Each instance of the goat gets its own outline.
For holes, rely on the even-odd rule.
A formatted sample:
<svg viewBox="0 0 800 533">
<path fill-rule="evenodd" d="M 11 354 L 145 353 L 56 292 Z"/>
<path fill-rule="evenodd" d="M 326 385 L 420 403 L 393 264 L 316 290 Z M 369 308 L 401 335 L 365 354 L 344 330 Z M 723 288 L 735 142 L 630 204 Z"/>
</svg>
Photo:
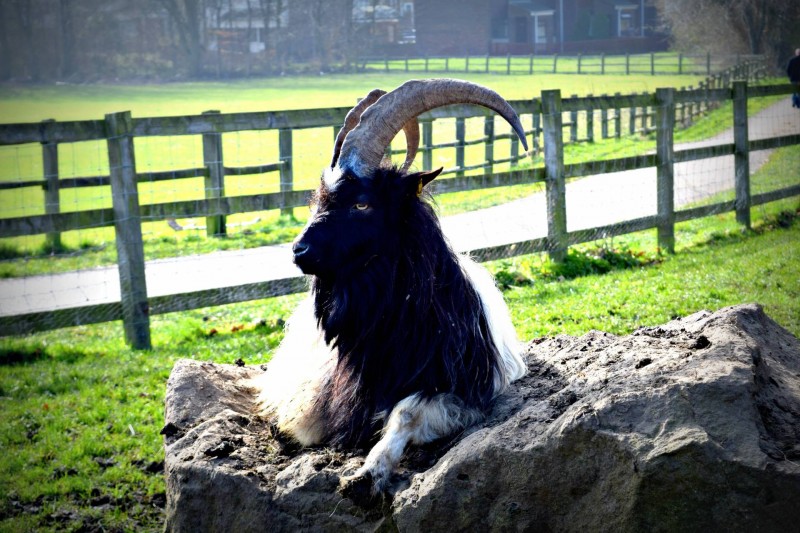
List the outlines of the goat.
<svg viewBox="0 0 800 533">
<path fill-rule="evenodd" d="M 409 442 L 418 445 L 454 434 L 480 420 L 493 398 L 526 372 L 508 310 L 489 273 L 467 257 L 454 252 L 444 236 L 425 187 L 442 171 L 408 172 L 419 143 L 418 115 L 433 108 L 456 103 L 480 104 L 497 112 L 511 124 L 527 150 L 525 135 L 517 114 L 503 98 L 489 89 L 462 80 L 412 80 L 391 92 L 373 91 L 350 111 L 336 140 L 331 166 L 325 169 L 314 197 L 309 222 L 293 245 L 294 263 L 311 278 L 311 293 L 288 320 L 284 339 L 257 385 L 262 413 L 274 420 L 279 431 L 305 446 L 324 444 L 351 449 L 363 447 L 377 440 L 360 468 L 342 484 L 368 484 L 373 495 L 386 489 L 393 471 Z M 385 149 L 401 128 L 405 130 L 408 147 L 405 163 L 399 168 L 382 164 Z"/>
</svg>

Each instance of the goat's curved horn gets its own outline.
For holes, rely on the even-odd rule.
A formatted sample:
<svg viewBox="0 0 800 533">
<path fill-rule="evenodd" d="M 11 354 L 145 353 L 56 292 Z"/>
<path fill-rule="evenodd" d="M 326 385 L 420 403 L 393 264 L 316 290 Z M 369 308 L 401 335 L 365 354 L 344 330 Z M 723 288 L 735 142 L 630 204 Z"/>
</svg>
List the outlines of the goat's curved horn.
<svg viewBox="0 0 800 533">
<path fill-rule="evenodd" d="M 334 167 L 338 161 L 342 146 L 348 133 L 357 126 L 362 115 L 365 110 L 379 99 L 383 95 L 387 92 L 379 89 L 374 89 L 356 104 L 346 115 L 344 123 L 337 136 L 335 142 L 331 164 L 330 166 Z"/>
<path fill-rule="evenodd" d="M 401 172 L 406 172 L 414 161 L 419 145 L 420 136 L 419 125 L 416 116 L 410 120 L 406 122 L 403 128 L 406 138 L 407 149 L 406 154 L 406 158 L 401 168 Z"/>
<path fill-rule="evenodd" d="M 432 109 L 446 105 L 463 103 L 480 105 L 489 108 L 501 115 L 512 127 L 519 137 L 525 149 L 528 149 L 524 131 L 516 112 L 500 95 L 488 88 L 466 81 L 450 79 L 433 79 L 429 80 L 411 80 L 394 90 L 382 96 L 372 105 L 363 111 L 359 124 L 348 134 L 341 147 L 338 164 L 342 168 L 348 168 L 360 176 L 366 176 L 379 166 L 385 150 L 395 135 L 410 121 L 416 122 L 417 116 Z"/>
<path fill-rule="evenodd" d="M 366 109 L 375 103 L 375 102 L 387 92 L 380 89 L 374 89 L 355 105 L 347 114 L 343 125 L 336 137 L 331 164 L 332 169 L 338 161 L 341 151 L 342 146 L 348 133 L 358 125 L 362 115 Z M 419 126 L 415 118 L 407 122 L 403 127 L 406 136 L 407 146 L 406 158 L 401 170 L 406 172 L 413 162 L 419 146 L 420 133 L 419 132 Z"/>
</svg>

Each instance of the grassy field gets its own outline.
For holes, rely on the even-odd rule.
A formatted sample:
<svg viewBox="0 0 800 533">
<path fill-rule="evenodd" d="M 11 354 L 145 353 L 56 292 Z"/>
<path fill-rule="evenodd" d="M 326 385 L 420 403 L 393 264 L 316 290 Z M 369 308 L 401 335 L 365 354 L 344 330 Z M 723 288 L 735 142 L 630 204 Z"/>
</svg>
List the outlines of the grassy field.
<svg viewBox="0 0 800 533">
<path fill-rule="evenodd" d="M 359 76 L 344 75 L 274 78 L 226 82 L 181 83 L 145 86 L 110 85 L 0 86 L 0 123 L 32 122 L 51 118 L 59 120 L 77 120 L 100 119 L 107 113 L 130 110 L 134 117 L 190 115 L 213 109 L 224 113 L 348 106 L 374 88 L 392 89 L 411 78 L 421 78 L 420 73 L 367 73 Z M 564 95 L 576 95 L 650 92 L 659 87 L 679 87 L 698 84 L 705 77 L 684 75 L 612 75 L 579 77 L 572 75 L 536 75 L 505 76 L 477 73 L 455 74 L 451 75 L 490 87 L 509 100 L 538 97 L 542 89 L 560 89 Z"/>
<path fill-rule="evenodd" d="M 164 486 L 162 437 L 164 386 L 174 361 L 183 358 L 230 363 L 241 357 L 249 366 L 266 362 L 282 337 L 282 326 L 302 294 L 260 301 L 153 317 L 153 351 L 136 353 L 124 344 L 120 322 L 62 329 L 23 337 L 0 339 L 0 473 L 0 531 L 160 531 L 163 527 Z M 753 208 L 754 230 L 743 230 L 729 213 L 677 225 L 677 254 L 659 254 L 654 230 L 575 247 L 561 266 L 538 254 L 487 264 L 502 286 L 521 340 L 562 333 L 578 336 L 594 328 L 621 335 L 698 311 L 747 302 L 760 302 L 768 314 L 794 334 L 800 336 L 800 203 L 796 198 Z M 346 105 L 374 86 L 392 87 L 404 81 L 406 76 L 368 75 L 366 79 L 329 77 L 222 84 L 186 84 L 163 87 L 112 87 L 0 88 L 0 123 L 7 112 L 20 120 L 96 118 L 124 103 L 140 106 L 134 115 L 193 113 L 216 108 L 224 111 L 289 108 L 286 103 L 261 108 L 267 94 L 286 98 L 302 92 L 297 83 L 315 86 L 304 98 L 323 106 L 318 97 L 329 82 L 333 101 L 323 105 Z M 248 246 L 289 239 L 302 223 L 303 212 L 298 210 L 297 219 L 266 219 L 225 239 L 207 239 L 195 231 L 175 235 L 153 226 L 148 235 L 148 257 Z M 612 83 L 612 77 L 475 76 L 470 78 L 493 87 L 509 98 L 530 97 L 528 83 L 542 83 L 533 92 L 562 83 Z M 778 150 L 753 178 L 753 193 L 796 182 L 800 163 L 800 146 Z M 63 268 L 77 268 L 115 261 L 113 241 L 77 237 Z M 573 162 L 650 148 L 653 139 L 641 138 L 570 147 L 567 156 Z M 443 195 L 438 200 L 443 215 L 488 204 L 485 191 Z M 0 275 L 21 275 L 39 269 L 53 272 L 52 257 L 41 256 L 0 261 Z M 651 90 L 669 78 L 644 76 L 638 81 L 626 78 L 619 83 L 653 83 L 641 89 L 609 85 L 606 92 Z M 532 193 L 536 185 L 502 188 L 493 192 L 504 201 Z M 703 130 L 706 137 L 725 125 L 724 108 L 707 119 L 718 123 Z M 565 92 L 600 94 L 601 90 L 571 85 Z M 0 254 L 15 258 L 16 247 L 0 247 Z"/>
<path fill-rule="evenodd" d="M 104 112 L 121 109 L 123 102 L 137 116 L 199 112 L 214 106 L 226 112 L 303 107 L 310 105 L 345 105 L 374 86 L 392 87 L 405 81 L 405 76 L 374 74 L 356 77 L 336 76 L 247 81 L 229 84 L 183 84 L 137 87 L 118 86 L 0 87 L 0 121 L 31 121 L 44 117 L 71 118 L 100 118 Z M 295 209 L 296 218 L 281 219 L 276 212 L 248 213 L 229 216 L 230 239 L 206 241 L 200 228 L 176 233 L 163 221 L 145 222 L 146 258 L 151 259 L 215 250 L 260 246 L 292 239 L 304 222 L 308 210 Z M 44 235 L 0 240 L 0 259 L 29 258 L 25 264 L 0 262 L 0 276 L 6 277 L 114 264 L 115 256 L 113 228 L 107 227 L 62 233 L 63 248 L 56 250 L 44 246 Z M 471 74 L 470 79 L 491 86 L 511 99 L 538 95 L 541 89 L 559 86 L 565 94 L 645 91 L 666 85 L 680 86 L 693 83 L 697 78 L 686 76 L 506 76 Z M 136 139 L 137 167 L 141 173 L 203 166 L 200 138 L 196 136 Z M 333 137 L 331 128 L 301 130 L 295 133 L 295 189 L 315 188 L 320 168 L 327 162 Z M 226 166 L 250 165 L 278 161 L 276 132 L 247 133 L 223 135 Z M 595 124 L 597 142 L 566 146 L 566 163 L 638 154 L 655 149 L 654 135 L 625 135 L 620 139 L 599 140 L 599 124 Z M 109 172 L 103 142 L 84 142 L 59 147 L 61 177 L 105 175 Z M 39 145 L 0 148 L 0 181 L 41 178 L 42 172 Z M 139 185 L 141 203 L 204 198 L 204 187 L 202 177 Z M 440 198 L 444 214 L 493 205 L 536 191 L 537 186 L 472 193 L 473 201 L 463 202 L 470 194 Z M 44 213 L 43 194 L 37 186 L 0 192 L 0 216 L 21 217 Z M 111 206 L 109 186 L 61 190 L 61 211 L 107 208 Z M 232 196 L 275 192 L 279 188 L 277 173 L 252 176 L 227 176 L 225 193 Z M 678 142 L 706 137 L 731 126 L 730 106 L 723 106 L 675 135 Z M 438 142 L 453 139 L 454 121 L 441 120 L 435 123 L 434 139 Z M 454 148 L 434 151 L 434 165 L 454 166 Z M 483 134 L 483 119 L 467 120 L 467 139 L 480 138 Z M 466 165 L 479 164 L 483 159 L 482 145 L 467 148 Z M 202 228 L 204 218 L 178 220 L 183 227 Z M 508 154 L 508 140 L 495 143 L 496 158 Z M 751 113 L 772 102 L 771 98 L 751 101 Z M 523 165 L 542 165 L 540 155 Z M 581 125 L 580 135 L 585 137 L 585 124 Z"/>
<path fill-rule="evenodd" d="M 130 110 L 135 117 L 197 114 L 210 109 L 231 112 L 348 106 L 375 87 L 393 88 L 409 78 L 406 74 L 373 73 L 357 76 L 338 75 L 283 78 L 225 83 L 187 83 L 152 86 L 88 86 L 68 85 L 41 87 L 0 86 L 0 123 L 30 122 L 51 118 L 59 120 L 98 119 L 113 111 Z M 602 76 L 546 75 L 518 76 L 472 73 L 458 76 L 491 87 L 508 99 L 536 98 L 543 89 L 561 88 L 563 95 L 643 92 L 666 86 L 678 87 L 695 84 L 702 78 L 695 76 L 606 75 Z M 141 173 L 203 167 L 201 140 L 198 135 L 136 139 L 137 170 Z M 294 188 L 303 189 L 315 188 L 320 170 L 329 158 L 333 140 L 332 127 L 301 130 L 294 133 Z M 223 135 L 223 150 L 228 167 L 278 162 L 277 132 L 248 132 Z M 82 142 L 59 146 L 60 174 L 63 178 L 108 175 L 105 142 Z M 37 180 L 43 175 L 40 147 L 36 144 L 14 147 L 0 147 L 0 181 Z M 89 250 L 99 250 L 98 260 L 113 262 L 113 229 L 103 228 L 64 233 L 63 240 L 67 261 L 57 270 L 87 263 L 73 258 Z M 202 177 L 139 185 L 141 203 L 204 198 L 204 187 Z M 43 194 L 39 186 L 0 192 L 0 217 L 23 217 L 44 214 Z M 70 211 L 105 208 L 112 206 L 109 186 L 61 190 L 61 211 Z M 226 178 L 226 195 L 245 195 L 279 191 L 278 172 Z M 0 258 L 45 253 L 49 256 L 53 250 L 42 250 L 43 235 L 0 241 Z M 155 243 L 151 248 L 164 250 L 163 242 L 181 244 L 198 234 L 174 235 L 163 221 L 143 225 L 146 238 Z M 275 213 L 246 213 L 229 217 L 230 228 L 258 223 L 257 233 L 277 223 Z M 455 120 L 442 120 L 435 122 L 434 142 L 450 141 L 454 138 Z M 455 165 L 455 149 L 435 150 L 434 165 L 448 167 Z M 467 120 L 467 140 L 483 137 L 483 119 Z M 466 165 L 479 164 L 483 159 L 483 147 L 477 144 L 466 149 Z M 496 142 L 496 157 L 507 157 L 510 142 Z M 183 226 L 203 225 L 203 219 L 178 220 Z M 195 242 L 172 249 L 197 251 Z M 7 267 L 0 275 L 14 275 Z M 395 147 L 400 148 L 404 140 L 399 138 Z M 161 251 L 147 257 L 163 257 Z M 504 123 L 497 133 L 508 130 Z M 304 212 L 297 210 L 302 224 Z"/>
</svg>

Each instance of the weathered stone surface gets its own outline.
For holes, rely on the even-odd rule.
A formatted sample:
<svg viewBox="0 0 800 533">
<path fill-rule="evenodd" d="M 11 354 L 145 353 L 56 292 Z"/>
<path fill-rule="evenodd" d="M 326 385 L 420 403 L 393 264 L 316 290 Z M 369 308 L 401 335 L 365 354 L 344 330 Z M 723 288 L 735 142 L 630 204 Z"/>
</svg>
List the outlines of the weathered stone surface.
<svg viewBox="0 0 800 533">
<path fill-rule="evenodd" d="M 533 341 L 526 350 L 530 373 L 499 400 L 483 424 L 448 442 L 410 450 L 395 480 L 392 497 L 384 506 L 365 511 L 337 493 L 338 479 L 358 467 L 361 457 L 325 449 L 293 450 L 274 438 L 267 423 L 253 414 L 253 397 L 246 380 L 262 369 L 180 361 L 169 379 L 166 410 L 167 531 L 336 531 L 385 529 L 406 531 L 513 530 L 552 531 L 791 531 L 800 524 L 800 343 L 753 304 L 697 314 L 623 337 L 593 331 L 579 338 L 561 336 Z"/>
</svg>

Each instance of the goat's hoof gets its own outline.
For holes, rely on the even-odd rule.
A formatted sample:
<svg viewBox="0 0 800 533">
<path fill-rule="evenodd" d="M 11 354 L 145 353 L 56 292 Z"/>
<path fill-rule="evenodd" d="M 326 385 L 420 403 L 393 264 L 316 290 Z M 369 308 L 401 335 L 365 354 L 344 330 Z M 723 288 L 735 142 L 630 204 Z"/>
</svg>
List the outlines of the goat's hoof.
<svg viewBox="0 0 800 533">
<path fill-rule="evenodd" d="M 368 472 L 363 474 L 345 477 L 341 478 L 339 485 L 339 493 L 343 496 L 349 499 L 356 505 L 362 508 L 369 509 L 376 507 L 383 503 L 384 497 L 383 492 L 378 489 L 371 474 Z"/>
</svg>

